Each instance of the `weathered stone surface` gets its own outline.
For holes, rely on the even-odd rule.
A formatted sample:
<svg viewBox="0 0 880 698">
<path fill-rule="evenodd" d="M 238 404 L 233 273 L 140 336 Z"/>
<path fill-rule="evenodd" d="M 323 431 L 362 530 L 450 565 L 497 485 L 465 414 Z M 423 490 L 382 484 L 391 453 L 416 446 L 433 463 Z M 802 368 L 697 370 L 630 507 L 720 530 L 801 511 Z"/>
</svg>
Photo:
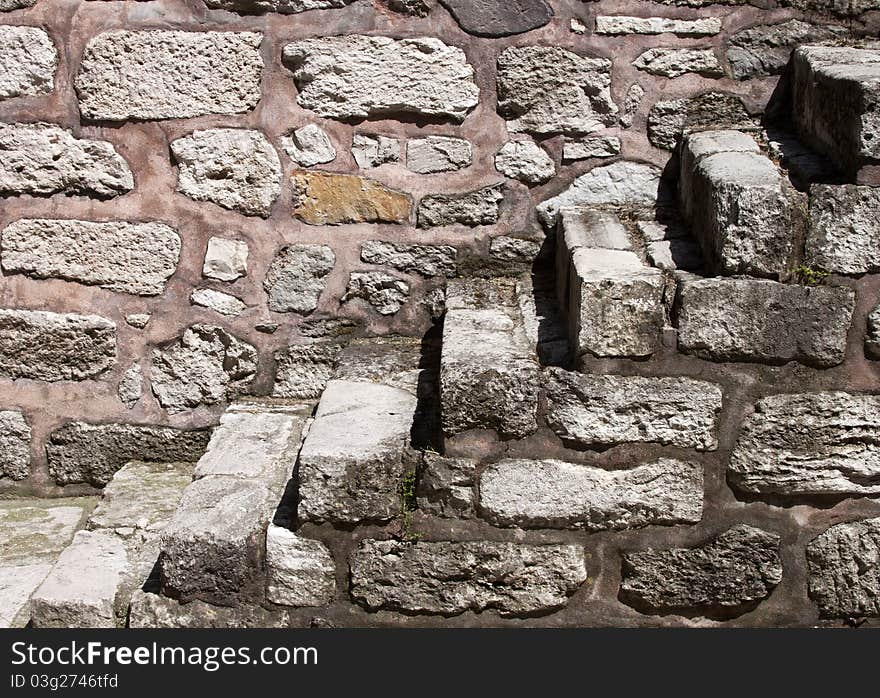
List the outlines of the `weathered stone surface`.
<svg viewBox="0 0 880 698">
<path fill-rule="evenodd" d="M 548 424 L 562 439 L 584 446 L 608 446 L 629 442 L 652 442 L 700 450 L 713 450 L 717 447 L 716 424 L 722 405 L 722 390 L 713 383 L 688 378 L 599 375 L 574 373 L 551 367 L 545 372 L 548 407 Z"/>
<path fill-rule="evenodd" d="M 86 483 L 99 487 L 106 485 L 117 471 L 130 461 L 137 460 L 152 462 L 195 462 L 205 450 L 210 434 L 208 430 L 183 430 L 169 427 L 115 423 L 98 425 L 74 422 L 57 429 L 50 434 L 46 449 L 50 474 L 59 485 Z"/>
<path fill-rule="evenodd" d="M 214 236 L 209 239 L 205 256 L 202 272 L 204 276 L 224 281 L 233 281 L 247 274 L 247 262 L 249 250 L 247 243 L 242 241 L 223 238 Z"/>
<path fill-rule="evenodd" d="M 379 36 L 348 35 L 348 36 L 309 39 L 285 45 L 282 61 L 292 70 L 299 93 L 297 100 L 300 106 L 312 110 L 325 117 L 340 119 L 361 119 L 386 116 L 425 116 L 461 122 L 479 100 L 479 90 L 474 82 L 474 72 L 461 48 L 449 46 L 436 38 L 396 39 Z"/>
<path fill-rule="evenodd" d="M 842 170 L 852 174 L 864 164 L 880 162 L 880 57 L 880 51 L 847 47 L 800 46 L 793 54 L 792 113 L 799 134 L 805 142 L 835 162 Z"/>
<path fill-rule="evenodd" d="M 529 271 L 541 252 L 541 243 L 533 240 L 508 236 L 497 236 L 490 241 L 489 250 L 490 261 L 504 274 Z"/>
<path fill-rule="evenodd" d="M 554 14 L 548 3 L 543 0 L 440 0 L 441 4 L 450 12 L 464 31 L 477 36 L 486 37 L 503 37 L 527 32 L 544 26 L 551 20 Z"/>
<path fill-rule="evenodd" d="M 202 288 L 193 290 L 190 296 L 191 303 L 210 309 L 222 315 L 229 316 L 236 316 L 241 314 L 247 309 L 247 305 L 237 297 L 229 294 L 211 289 Z"/>
<path fill-rule="evenodd" d="M 608 165 L 594 168 L 574 181 L 569 188 L 558 195 L 538 205 L 537 210 L 541 222 L 548 228 L 555 226 L 558 221 L 559 211 L 563 208 L 573 206 L 611 205 L 616 206 L 653 206 L 657 202 L 660 185 L 661 170 L 651 165 L 629 161 L 621 161 Z"/>
<path fill-rule="evenodd" d="M 508 280 L 472 280 L 452 281 L 448 284 L 441 361 L 442 426 L 445 433 L 451 435 L 470 429 L 494 429 L 504 436 L 521 438 L 535 431 L 539 376 L 537 360 L 525 332 L 512 283 Z"/>
<path fill-rule="evenodd" d="M 410 288 L 406 282 L 390 274 L 383 272 L 373 271 L 375 272 L 352 272 L 349 277 L 349 281 L 346 292 L 342 299 L 343 302 L 355 298 L 363 299 L 382 315 L 392 315 L 397 313 L 408 299 Z"/>
<path fill-rule="evenodd" d="M 8 11 L 23 8 L 31 7 L 35 4 L 36 0 L 0 0 L 0 11 Z"/>
<path fill-rule="evenodd" d="M 633 124 L 638 110 L 645 94 L 645 89 L 636 83 L 630 86 L 625 96 L 619 119 L 620 124 L 624 128 L 630 128 Z"/>
<path fill-rule="evenodd" d="M 29 476 L 31 459 L 30 452 L 31 430 L 23 414 L 19 411 L 3 410 L 0 414 L 0 477 L 16 480 L 23 480 Z"/>
<path fill-rule="evenodd" d="M 377 167 L 383 164 L 400 162 L 401 145 L 398 139 L 380 135 L 355 134 L 352 143 L 352 154 L 359 168 L 364 169 Z"/>
<path fill-rule="evenodd" d="M 832 526 L 808 545 L 806 551 L 809 574 L 809 596 L 817 602 L 822 616 L 828 618 L 852 618 L 880 616 L 880 518 L 843 523 Z"/>
<path fill-rule="evenodd" d="M 52 562 L 48 560 L 41 562 L 37 562 L 21 564 L 10 564 L 0 560 L 0 629 L 26 627 L 30 620 L 29 605 L 30 597 L 35 589 L 42 583 L 52 566 Z"/>
<path fill-rule="evenodd" d="M 338 365 L 338 359 L 341 348 L 339 344 L 322 343 L 314 344 L 294 345 L 275 353 L 276 373 L 272 396 L 276 397 L 305 399 L 314 399 L 319 398 Z"/>
<path fill-rule="evenodd" d="M 297 607 L 324 606 L 334 601 L 336 591 L 335 564 L 328 548 L 320 541 L 304 538 L 285 528 L 270 524 L 266 537 L 266 561 L 268 573 L 267 599 L 273 603 L 285 606 Z"/>
<path fill-rule="evenodd" d="M 529 528 L 563 528 L 596 530 L 615 530 L 637 528 L 649 525 L 669 525 L 699 522 L 702 516 L 703 498 L 703 470 L 701 465 L 669 459 L 662 459 L 623 470 L 610 470 L 555 460 L 534 460 L 506 459 L 490 466 L 480 476 L 480 514 L 495 525 Z"/>
<path fill-rule="evenodd" d="M 194 325 L 185 331 L 181 337 L 152 351 L 150 377 L 153 392 L 162 407 L 173 413 L 200 406 L 214 404 L 225 400 L 229 395 L 245 388 L 253 380 L 257 366 L 257 352 L 253 346 L 228 333 L 220 327 L 205 325 Z"/>
<path fill-rule="evenodd" d="M 181 248 L 180 236 L 171 228 L 161 223 L 97 222 L 63 219 L 23 219 L 12 223 L 0 232 L 0 259 L 4 273 L 21 273 L 38 279 L 58 278 L 101 287 L 115 291 L 147 296 L 162 294 L 168 279 L 176 270 Z"/>
<path fill-rule="evenodd" d="M 747 361 L 780 364 L 793 361 L 820 367 L 835 366 L 844 360 L 846 340 L 854 308 L 854 292 L 846 287 L 812 287 L 782 284 L 767 280 L 725 279 L 716 278 L 684 282 L 680 288 L 679 348 L 684 352 L 715 361 Z"/>
<path fill-rule="evenodd" d="M 316 124 L 309 124 L 294 131 L 281 139 L 282 147 L 292 160 L 302 167 L 311 167 L 315 165 L 331 162 L 336 158 L 337 152 L 325 130 Z"/>
<path fill-rule="evenodd" d="M 327 173 L 314 171 L 295 172 L 292 179 L 294 187 L 294 215 L 305 223 L 312 225 L 335 225 L 353 223 L 406 223 L 409 219 L 412 201 L 409 195 L 386 187 L 377 181 L 352 175 Z"/>
<path fill-rule="evenodd" d="M 205 4 L 209 7 L 239 12 L 245 14 L 267 13 L 274 12 L 285 14 L 295 14 L 315 10 L 343 8 L 356 0 L 205 0 Z"/>
<path fill-rule="evenodd" d="M 508 130 L 512 132 L 527 132 L 539 135 L 591 133 L 610 125 L 615 121 L 618 110 L 610 95 L 611 61 L 605 58 L 584 57 L 559 47 L 527 46 L 508 48 L 499 55 L 497 69 L 498 112 L 508 120 Z"/>
<path fill-rule="evenodd" d="M 707 77 L 718 77 L 723 76 L 724 72 L 712 49 L 681 49 L 651 48 L 642 53 L 633 63 L 636 68 L 652 74 L 670 78 L 674 78 L 689 73 L 694 73 Z"/>
<path fill-rule="evenodd" d="M 197 201 L 208 201 L 246 215 L 268 217 L 281 188 L 281 165 L 277 153 L 263 134 L 257 131 L 241 129 L 209 129 L 194 132 L 189 136 L 172 141 L 171 149 L 178 166 L 178 191 Z"/>
<path fill-rule="evenodd" d="M 87 44 L 75 82 L 81 114 L 87 119 L 106 120 L 187 118 L 208 114 L 238 114 L 252 109 L 259 100 L 263 62 L 260 52 L 262 34 L 253 32 L 117 31 L 101 33 Z"/>
<path fill-rule="evenodd" d="M 401 389 L 415 394 L 419 394 L 419 383 L 425 376 L 425 368 L 421 366 L 423 359 L 421 342 L 417 337 L 391 336 L 356 338 L 352 339 L 340 353 L 338 367 L 334 377 L 340 380 L 381 384 Z"/>
<path fill-rule="evenodd" d="M 418 227 L 425 228 L 458 224 L 471 227 L 496 223 L 500 215 L 500 204 L 503 199 L 503 184 L 496 184 L 474 191 L 458 194 L 438 194 L 425 196 L 420 200 L 417 213 Z"/>
<path fill-rule="evenodd" d="M 750 526 L 740 525 L 727 530 L 710 542 L 699 547 L 656 550 L 624 554 L 620 597 L 627 604 L 654 612 L 695 612 L 710 616 L 739 615 L 770 595 L 782 578 L 782 567 L 779 555 L 780 536 Z"/>
<path fill-rule="evenodd" d="M 616 35 L 629 34 L 639 34 L 652 35 L 668 33 L 675 34 L 679 36 L 707 36 L 717 34 L 721 31 L 722 23 L 720 18 L 710 17 L 693 20 L 683 20 L 653 17 L 612 16 L 598 15 L 596 19 L 596 33 Z"/>
<path fill-rule="evenodd" d="M 868 11 L 880 9 L 880 1 L 876 0 L 784 0 L 784 4 L 810 12 L 823 12 L 845 17 L 856 17 Z"/>
<path fill-rule="evenodd" d="M 324 391 L 312 424 L 299 456 L 299 520 L 345 524 L 388 521 L 401 512 L 400 486 L 406 469 L 405 457 L 417 404 L 416 396 L 411 392 L 386 385 L 348 380 L 331 380 Z"/>
<path fill-rule="evenodd" d="M 869 395 L 830 392 L 771 396 L 758 401 L 755 412 L 744 424 L 730 460 L 729 479 L 737 489 L 751 493 L 787 495 L 845 495 L 860 496 L 880 494 L 880 410 L 880 397 Z"/>
<path fill-rule="evenodd" d="M 125 316 L 126 323 L 138 329 L 144 329 L 149 322 L 151 315 L 147 313 L 133 313 Z"/>
<path fill-rule="evenodd" d="M 611 157 L 620 153 L 621 149 L 621 143 L 619 138 L 615 136 L 606 136 L 596 135 L 573 140 L 567 139 L 563 145 L 563 161 L 568 162 L 591 158 L 602 158 Z"/>
<path fill-rule="evenodd" d="M 741 99 L 735 95 L 719 92 L 710 92 L 691 98 L 684 98 L 654 103 L 648 115 L 648 134 L 650 142 L 656 147 L 673 151 L 682 135 L 694 131 L 728 129 L 755 130 L 755 123 L 749 115 Z"/>
<path fill-rule="evenodd" d="M 136 590 L 132 597 L 129 618 L 129 628 L 206 628 L 229 629 L 252 628 L 287 628 L 290 624 L 290 611 L 268 610 L 259 605 L 241 604 L 233 607 L 217 606 L 196 599 L 185 604 L 157 594 Z"/>
<path fill-rule="evenodd" d="M 431 12 L 431 5 L 425 0 L 380 0 L 382 4 L 386 6 L 393 11 L 413 17 L 425 17 Z"/>
<path fill-rule="evenodd" d="M 880 270 L 880 188 L 854 185 L 812 185 L 810 192 L 810 216 L 805 253 L 805 261 L 809 266 L 836 273 L 850 274 L 874 273 Z"/>
<path fill-rule="evenodd" d="M 129 409 L 133 408 L 143 395 L 143 379 L 140 364 L 134 363 L 123 375 L 117 388 L 117 393 L 122 403 Z"/>
<path fill-rule="evenodd" d="M 430 277 L 437 276 L 455 276 L 457 272 L 456 262 L 457 256 L 457 248 L 446 245 L 416 245 L 379 241 L 366 241 L 361 244 L 361 260 L 365 263 L 390 266 L 400 271 L 415 273 Z"/>
<path fill-rule="evenodd" d="M 44 311 L 0 309 L 0 376 L 15 379 L 23 378 L 53 382 L 71 380 L 78 381 L 96 377 L 116 364 L 116 325 L 112 322 L 96 315 L 62 314 Z"/>
<path fill-rule="evenodd" d="M 471 165 L 473 157 L 473 149 L 471 143 L 466 139 L 442 136 L 429 136 L 424 138 L 412 139 L 407 142 L 406 153 L 407 168 L 412 171 L 423 174 L 435 173 L 460 170 Z"/>
<path fill-rule="evenodd" d="M 264 280 L 263 287 L 267 293 L 269 310 L 280 312 L 295 312 L 305 314 L 314 310 L 326 283 L 326 277 L 332 270 L 335 263 L 335 256 L 330 247 L 321 245 L 302 245 L 298 244 L 285 246 L 276 254 Z"/>
<path fill-rule="evenodd" d="M 48 34 L 44 30 L 34 27 L 1 25 L 0 30 L 0 100 L 14 97 L 50 94 L 54 88 L 54 76 L 58 61 L 57 52 Z"/>
<path fill-rule="evenodd" d="M 494 161 L 496 169 L 507 177 L 516 179 L 528 184 L 537 184 L 545 182 L 552 178 L 556 173 L 556 166 L 549 154 L 535 142 L 528 140 L 518 140 L 505 143 L 496 155 Z"/>
<path fill-rule="evenodd" d="M 495 542 L 421 542 L 416 544 L 393 541 L 364 540 L 350 557 L 352 599 L 371 610 L 394 610 L 412 613 L 455 615 L 468 611 L 496 610 L 501 616 L 517 616 L 548 612 L 566 606 L 568 599 L 586 579 L 583 548 L 575 545 L 525 545 Z"/>
<path fill-rule="evenodd" d="M 48 123 L 16 124 L 0 124 L 0 194 L 7 195 L 29 194 L 36 195 L 48 195 L 58 193 L 92 195 L 100 197 L 113 197 L 131 190 L 135 186 L 130 167 L 109 142 L 75 138 L 71 132 Z"/>
<path fill-rule="evenodd" d="M 476 518 L 476 461 L 462 458 L 450 458 L 427 452 L 423 456 L 416 495 L 418 509 L 425 513 L 447 518 Z"/>
<path fill-rule="evenodd" d="M 865 352 L 871 358 L 876 359 L 880 359 L 880 304 L 879 304 L 868 314 L 865 343 Z"/>
<path fill-rule="evenodd" d="M 659 269 L 672 271 L 676 270 L 691 271 L 700 271 L 703 267 L 703 259 L 699 245 L 689 239 L 672 239 L 670 240 L 662 240 L 648 243 L 646 250 L 647 257 L 651 264 Z"/>
<path fill-rule="evenodd" d="M 814 25 L 797 19 L 791 19 L 782 23 L 756 26 L 742 30 L 730 36 L 727 57 L 734 78 L 740 80 L 763 76 L 781 74 L 789 61 L 793 50 L 799 45 L 830 40 L 846 32 L 842 27 Z"/>
</svg>

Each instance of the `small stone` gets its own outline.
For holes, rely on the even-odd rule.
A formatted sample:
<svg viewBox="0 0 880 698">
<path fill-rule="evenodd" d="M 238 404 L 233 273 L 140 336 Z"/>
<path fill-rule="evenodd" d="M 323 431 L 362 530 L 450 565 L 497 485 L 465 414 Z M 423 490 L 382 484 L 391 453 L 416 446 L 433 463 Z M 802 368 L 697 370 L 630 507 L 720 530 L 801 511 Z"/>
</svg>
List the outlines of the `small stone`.
<svg viewBox="0 0 880 698">
<path fill-rule="evenodd" d="M 786 0 L 784 4 L 793 7 L 809 12 L 818 12 L 845 17 L 856 17 L 868 11 L 880 9 L 880 1 L 876 0 Z"/>
<path fill-rule="evenodd" d="M 282 248 L 276 255 L 266 275 L 263 286 L 268 295 L 269 310 L 280 312 L 294 312 L 305 314 L 314 310 L 326 283 L 326 277 L 332 270 L 335 263 L 335 256 L 330 247 L 319 245 L 289 245 Z"/>
<path fill-rule="evenodd" d="M 99 34 L 86 45 L 75 81 L 80 110 L 84 118 L 93 120 L 120 121 L 131 119 L 178 119 L 210 114 L 239 114 L 253 109 L 259 101 L 263 64 L 260 48 L 263 34 L 252 32 L 159 31 L 132 31 L 116 30 Z"/>
<path fill-rule="evenodd" d="M 810 190 L 810 214 L 805 253 L 805 263 L 809 266 L 830 272 L 844 274 L 875 273 L 880 270 L 880 188 L 846 184 L 842 185 L 813 185 Z"/>
<path fill-rule="evenodd" d="M 880 359 L 880 304 L 878 304 L 867 317 L 867 331 L 865 341 L 865 352 L 868 357 L 874 359 Z"/>
<path fill-rule="evenodd" d="M 283 14 L 296 14 L 316 10 L 343 8 L 356 0 L 204 0 L 207 7 L 239 12 L 244 14 L 277 12 Z"/>
<path fill-rule="evenodd" d="M 379 135 L 371 135 L 357 134 L 353 137 L 352 148 L 352 154 L 359 168 L 363 169 L 374 168 L 386 163 L 395 163 L 400 161 L 400 143 L 398 139 Z"/>
<path fill-rule="evenodd" d="M 266 561 L 268 573 L 267 600 L 278 605 L 296 607 L 325 606 L 334 600 L 336 591 L 335 565 L 327 547 L 319 541 L 304 538 L 289 530 L 270 524 L 266 537 Z"/>
<path fill-rule="evenodd" d="M 92 315 L 63 314 L 41 311 L 0 309 L 0 376 L 15 379 L 23 378 L 45 381 L 78 381 L 94 378 L 116 364 L 116 325 L 103 317 Z"/>
<path fill-rule="evenodd" d="M 425 513 L 446 518 L 476 518 L 476 461 L 460 458 L 449 458 L 425 451 L 418 481 L 417 494 L 417 505 L 419 510 Z"/>
<path fill-rule="evenodd" d="M 117 389 L 117 393 L 122 403 L 129 409 L 133 408 L 143 395 L 143 380 L 140 366 L 135 362 L 122 376 Z"/>
<path fill-rule="evenodd" d="M 211 289 L 203 289 L 194 289 L 190 296 L 190 300 L 193 304 L 207 308 L 226 316 L 237 316 L 244 312 L 248 306 L 238 298 L 232 295 Z"/>
<path fill-rule="evenodd" d="M 677 221 L 638 221 L 637 227 L 647 243 L 685 238 L 689 235 L 685 228 Z"/>
<path fill-rule="evenodd" d="M 461 170 L 471 165 L 473 157 L 473 149 L 471 143 L 465 139 L 442 136 L 429 136 L 425 138 L 412 139 L 407 142 L 407 168 L 412 171 L 424 174 Z"/>
<path fill-rule="evenodd" d="M 151 387 L 160 405 L 171 413 L 224 401 L 229 396 L 247 388 L 256 374 L 257 354 L 255 347 L 231 335 L 221 328 L 207 325 L 194 325 L 185 331 L 181 337 L 153 350 L 150 371 Z"/>
<path fill-rule="evenodd" d="M 309 124 L 294 131 L 288 136 L 282 137 L 281 141 L 282 147 L 295 163 L 302 167 L 311 167 L 315 165 L 332 162 L 338 155 L 326 131 L 316 124 Z"/>
<path fill-rule="evenodd" d="M 209 201 L 223 207 L 246 215 L 268 217 L 281 188 L 281 165 L 277 153 L 261 132 L 242 129 L 208 129 L 171 142 L 171 150 L 179 167 L 177 190 L 195 201 Z"/>
<path fill-rule="evenodd" d="M 740 615 L 770 595 L 782 579 L 782 566 L 779 554 L 780 536 L 750 526 L 740 525 L 727 530 L 710 542 L 698 547 L 647 551 L 624 554 L 620 598 L 629 605 L 654 612 L 695 612 L 711 617 L 726 617 Z"/>
<path fill-rule="evenodd" d="M 632 84 L 626 94 L 621 112 L 619 121 L 623 128 L 630 128 L 634 122 L 636 114 L 640 106 L 645 93 L 645 89 L 638 84 Z"/>
<path fill-rule="evenodd" d="M 21 219 L 3 229 L 0 244 L 3 272 L 8 273 L 21 273 L 37 279 L 58 278 L 101 287 L 109 290 L 145 296 L 162 295 L 170 276 L 176 271 L 181 249 L 180 237 L 174 229 L 159 223 L 133 223 L 118 221 L 104 223 L 62 219 Z"/>
<path fill-rule="evenodd" d="M 441 4 L 451 13 L 463 30 L 473 35 L 483 37 L 503 37 L 527 32 L 541 27 L 549 23 L 555 13 L 545 0 L 440 0 Z"/>
<path fill-rule="evenodd" d="M 580 35 L 586 34 L 589 28 L 577 18 L 572 18 L 570 22 L 570 30 L 574 33 Z"/>
<path fill-rule="evenodd" d="M 476 612 L 493 609 L 503 616 L 527 616 L 562 608 L 587 577 L 583 550 L 580 545 L 528 545 L 500 542 L 430 542 L 408 543 L 395 541 L 364 540 L 351 555 L 351 595 L 354 601 L 373 611 L 381 609 L 417 613 L 456 615 L 469 610 Z"/>
<path fill-rule="evenodd" d="M 279 323 L 259 323 L 254 326 L 256 331 L 266 334 L 273 334 L 277 331 L 279 327 Z"/>
<path fill-rule="evenodd" d="M 621 150 L 621 143 L 619 138 L 614 136 L 592 136 L 574 140 L 565 140 L 563 147 L 563 162 L 569 162 L 591 158 L 605 158 L 620 154 Z"/>
<path fill-rule="evenodd" d="M 431 10 L 430 5 L 424 0 L 381 0 L 382 4 L 386 5 L 391 10 L 395 12 L 413 17 L 427 17 Z"/>
<path fill-rule="evenodd" d="M 651 35 L 669 33 L 681 36 L 707 36 L 720 33 L 722 28 L 722 22 L 720 18 L 711 17 L 692 20 L 682 20 L 657 17 L 607 16 L 601 15 L 596 17 L 596 33 L 606 35 L 640 34 Z"/>
<path fill-rule="evenodd" d="M 559 47 L 526 46 L 506 48 L 498 58 L 497 88 L 499 113 L 508 120 L 508 131 L 513 132 L 526 132 L 538 135 L 591 133 L 613 124 L 618 111 L 610 95 L 611 59 L 584 57 Z"/>
<path fill-rule="evenodd" d="M 35 27 L 2 25 L 0 29 L 0 99 L 24 96 L 50 94 L 54 89 L 54 76 L 58 62 L 57 52 L 48 34 L 43 30 Z"/>
<path fill-rule="evenodd" d="M 492 225 L 498 221 L 500 214 L 500 203 L 504 198 L 502 184 L 496 184 L 474 191 L 458 194 L 438 194 L 425 196 L 420 200 L 417 213 L 418 227 L 425 228 L 458 224 L 473 227 L 481 225 Z"/>
<path fill-rule="evenodd" d="M 412 202 L 409 195 L 386 187 L 377 181 L 352 175 L 338 174 L 313 171 L 300 171 L 293 174 L 295 216 L 309 225 L 334 225 L 354 223 L 408 223 Z"/>
<path fill-rule="evenodd" d="M 224 281 L 233 281 L 247 274 L 247 262 L 249 250 L 246 242 L 218 237 L 211 237 L 208 242 L 202 272 L 204 276 Z"/>
<path fill-rule="evenodd" d="M 538 241 L 507 236 L 499 236 L 491 239 L 489 249 L 490 258 L 496 264 L 506 269 L 527 271 L 531 268 L 541 251 L 541 245 Z"/>
<path fill-rule="evenodd" d="M 642 53 L 633 63 L 636 68 L 652 74 L 670 78 L 674 78 L 689 73 L 693 73 L 708 77 L 723 77 L 724 72 L 712 49 L 675 49 L 653 48 Z"/>
<path fill-rule="evenodd" d="M 549 154 L 536 143 L 529 140 L 508 141 L 495 156 L 495 168 L 505 176 L 516 179 L 528 184 L 539 184 L 547 181 L 556 175 L 556 166 Z"/>
<path fill-rule="evenodd" d="M 652 265 L 659 269 L 672 271 L 676 270 L 691 271 L 699 271 L 703 266 L 702 254 L 699 245 L 688 239 L 674 239 L 672 240 L 662 240 L 648 243 L 646 251 L 647 256 Z"/>
<path fill-rule="evenodd" d="M 25 418 L 21 412 L 3 409 L 0 413 L 0 477 L 15 480 L 25 480 L 30 474 L 31 458 L 30 454 L 31 430 Z"/>
<path fill-rule="evenodd" d="M 0 182 L 0 195 L 49 195 L 57 193 L 113 197 L 131 190 L 134 186 L 134 179 L 127 162 L 116 151 L 111 143 L 99 140 L 77 139 L 68 131 L 48 123 L 16 124 L 0 123 Z"/>
<path fill-rule="evenodd" d="M 444 245 L 415 245 L 378 241 L 366 241 L 361 244 L 361 261 L 370 264 L 391 266 L 400 271 L 410 273 L 417 273 L 427 277 L 442 276 L 451 277 L 456 275 L 457 271 L 456 260 L 458 251 L 455 247 Z"/>
<path fill-rule="evenodd" d="M 341 337 L 352 334 L 356 330 L 358 326 L 356 322 L 347 318 L 312 318 L 302 321 L 299 327 L 300 333 L 305 337 L 314 338 Z"/>
<path fill-rule="evenodd" d="M 710 92 L 691 98 L 684 98 L 659 102 L 653 105 L 648 115 L 648 134 L 651 144 L 659 148 L 670 150 L 674 149 L 682 135 L 693 131 L 730 129 L 747 130 L 755 130 L 755 123 L 746 110 L 741 98 L 735 95 L 718 92 Z"/>
<path fill-rule="evenodd" d="M 244 603 L 231 607 L 217 606 L 196 599 L 185 603 L 156 594 L 138 590 L 132 595 L 129 616 L 129 628 L 165 628 L 169 629 L 190 628 L 213 628 L 227 630 L 231 628 L 271 628 L 288 629 L 291 624 L 290 611 L 277 609 L 267 610 L 261 606 L 250 603 Z"/>
<path fill-rule="evenodd" d="M 151 315 L 147 313 L 135 313 L 126 315 L 125 318 L 126 323 L 137 329 L 144 329 L 149 322 Z"/>
<path fill-rule="evenodd" d="M 303 399 L 316 399 L 320 397 L 338 365 L 341 345 L 324 343 L 290 346 L 274 354 L 276 367 L 275 382 L 272 397 Z"/>
<path fill-rule="evenodd" d="M 409 284 L 389 274 L 382 272 L 352 272 L 349 277 L 349 281 L 346 293 L 342 298 L 342 302 L 355 298 L 360 298 L 365 300 L 378 312 L 383 315 L 392 315 L 398 312 L 409 297 Z"/>
<path fill-rule="evenodd" d="M 310 109 L 327 118 L 344 119 L 380 118 L 384 116 L 432 117 L 461 122 L 479 100 L 479 89 L 474 82 L 474 72 L 461 48 L 449 46 L 436 38 L 396 39 L 379 36 L 349 35 L 345 36 L 308 39 L 285 45 L 283 52 L 283 62 L 293 73 L 298 91 L 297 102 L 302 108 Z"/>
</svg>

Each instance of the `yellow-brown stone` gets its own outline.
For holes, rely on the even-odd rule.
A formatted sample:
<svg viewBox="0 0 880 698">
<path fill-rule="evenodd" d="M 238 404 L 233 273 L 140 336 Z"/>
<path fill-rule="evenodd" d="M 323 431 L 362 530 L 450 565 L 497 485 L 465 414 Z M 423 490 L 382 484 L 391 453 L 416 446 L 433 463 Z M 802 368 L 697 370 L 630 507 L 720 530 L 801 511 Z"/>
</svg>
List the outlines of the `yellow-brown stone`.
<svg viewBox="0 0 880 698">
<path fill-rule="evenodd" d="M 306 223 L 313 225 L 330 225 L 366 222 L 405 223 L 409 221 L 412 199 L 408 194 L 390 189 L 376 181 L 357 176 L 313 171 L 296 171 L 292 177 L 294 192 L 294 215 Z"/>
</svg>

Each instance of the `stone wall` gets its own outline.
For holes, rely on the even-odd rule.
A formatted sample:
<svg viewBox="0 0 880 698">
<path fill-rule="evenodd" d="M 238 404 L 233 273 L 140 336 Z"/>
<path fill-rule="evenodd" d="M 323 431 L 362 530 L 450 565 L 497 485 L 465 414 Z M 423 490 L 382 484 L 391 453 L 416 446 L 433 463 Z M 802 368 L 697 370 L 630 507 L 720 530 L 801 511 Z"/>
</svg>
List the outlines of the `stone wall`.
<svg viewBox="0 0 880 698">
<path fill-rule="evenodd" d="M 877 457 L 880 302 L 877 153 L 821 137 L 822 112 L 792 115 L 796 71 L 789 58 L 799 44 L 872 46 L 880 28 L 878 0 L 772 2 L 521 0 L 515 3 L 444 0 L 129 0 L 0 0 L 0 495 L 92 495 L 129 461 L 194 462 L 231 401 L 258 397 L 316 401 L 329 380 L 369 371 L 370 352 L 345 355 L 364 337 L 413 337 L 435 379 L 414 389 L 428 436 L 417 437 L 418 506 L 406 504 L 377 519 L 305 516 L 304 534 L 327 543 L 337 562 L 320 562 L 327 623 L 397 624 L 461 614 L 465 625 L 503 621 L 471 614 L 487 610 L 538 624 L 810 623 L 877 615 L 877 523 L 847 523 L 880 515 Z M 842 595 L 840 580 L 860 557 L 846 541 L 858 536 L 872 544 L 872 579 Z M 459 566 L 471 559 L 470 582 L 458 586 L 422 572 Z M 733 153 L 766 177 L 746 182 L 715 156 Z M 687 133 L 731 128 L 750 141 L 700 143 Z M 265 546 L 283 558 L 288 530 L 272 526 Z M 614 211 L 612 219 L 575 219 L 583 206 Z M 521 277 L 515 290 L 480 286 L 498 277 Z M 707 572 L 720 562 L 738 570 L 737 581 Z M 858 230 L 834 225 L 844 210 Z M 683 221 L 668 222 L 677 200 Z"/>
</svg>

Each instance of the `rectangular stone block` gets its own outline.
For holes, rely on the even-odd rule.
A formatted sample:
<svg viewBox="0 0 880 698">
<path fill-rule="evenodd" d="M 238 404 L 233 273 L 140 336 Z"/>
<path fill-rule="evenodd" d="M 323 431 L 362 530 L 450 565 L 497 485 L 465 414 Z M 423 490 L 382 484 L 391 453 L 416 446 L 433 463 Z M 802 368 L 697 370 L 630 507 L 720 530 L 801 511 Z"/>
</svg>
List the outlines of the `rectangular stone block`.
<svg viewBox="0 0 880 698">
<path fill-rule="evenodd" d="M 810 190 L 810 218 L 805 251 L 805 263 L 812 267 L 834 273 L 849 274 L 875 273 L 880 270 L 880 187 L 848 185 L 813 185 Z"/>
<path fill-rule="evenodd" d="M 267 600 L 283 606 L 300 607 L 323 606 L 332 602 L 336 593 L 335 564 L 327 547 L 319 541 L 305 538 L 283 527 L 270 525 L 267 531 L 266 543 L 268 580 L 267 585 Z"/>
<path fill-rule="evenodd" d="M 680 351 L 714 361 L 732 361 L 780 364 L 795 361 L 822 368 L 838 365 L 844 360 L 847 335 L 854 309 L 855 295 L 851 289 L 843 287 L 789 285 L 766 280 L 712 278 L 683 282 L 680 287 L 678 325 Z"/>
</svg>

